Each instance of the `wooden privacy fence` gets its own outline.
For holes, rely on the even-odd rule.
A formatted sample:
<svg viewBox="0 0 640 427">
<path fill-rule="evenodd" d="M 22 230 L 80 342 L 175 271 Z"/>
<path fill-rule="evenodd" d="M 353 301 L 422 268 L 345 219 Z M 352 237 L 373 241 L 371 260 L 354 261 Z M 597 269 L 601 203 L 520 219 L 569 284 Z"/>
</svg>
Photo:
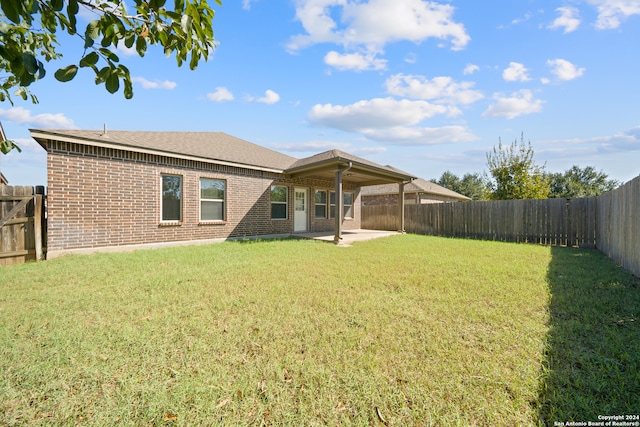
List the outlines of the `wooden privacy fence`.
<svg viewBox="0 0 640 427">
<path fill-rule="evenodd" d="M 0 185 L 0 265 L 20 263 L 30 260 L 39 260 L 44 259 L 44 249 L 46 245 L 46 227 L 44 195 L 44 187 L 35 188 L 28 186 L 12 186 Z"/>
<path fill-rule="evenodd" d="M 570 199 L 561 199 L 482 201 L 412 205 L 405 205 L 405 230 L 412 233 L 464 238 L 517 242 L 536 243 L 591 248 L 595 247 L 595 226 L 596 202 L 595 198 Z M 362 228 L 383 229 L 394 230 L 398 229 L 398 206 L 362 206 Z"/>
<path fill-rule="evenodd" d="M 640 176 L 621 187 L 598 197 L 597 206 L 597 248 L 602 252 L 636 275 L 640 277 Z"/>
<path fill-rule="evenodd" d="M 569 199 L 516 200 L 498 201 L 483 201 L 414 205 L 405 205 L 405 230 L 412 233 L 467 238 L 536 243 L 597 249 L 640 278 L 640 176 L 617 189 L 596 197 Z M 362 206 L 362 227 L 370 229 L 398 230 L 398 206 L 386 206 Z"/>
</svg>

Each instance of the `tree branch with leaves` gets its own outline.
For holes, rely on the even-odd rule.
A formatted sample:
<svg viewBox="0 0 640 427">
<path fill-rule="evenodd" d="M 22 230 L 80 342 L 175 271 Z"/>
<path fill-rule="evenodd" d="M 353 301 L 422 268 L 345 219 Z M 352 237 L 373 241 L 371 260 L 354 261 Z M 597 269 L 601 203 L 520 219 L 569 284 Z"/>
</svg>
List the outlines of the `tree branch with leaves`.
<svg viewBox="0 0 640 427">
<path fill-rule="evenodd" d="M 56 37 L 57 30 L 61 30 L 82 40 L 80 60 L 55 71 L 54 77 L 63 83 L 72 80 L 81 68 L 91 69 L 95 74 L 95 84 L 104 86 L 109 93 L 117 93 L 122 85 L 125 98 L 130 99 L 133 95 L 132 82 L 129 69 L 121 63 L 117 51 L 119 45 L 134 49 L 143 58 L 149 46 L 157 45 L 162 46 L 167 56 L 175 55 L 179 67 L 187 61 L 191 70 L 196 69 L 201 59 L 206 61 L 215 47 L 212 24 L 214 12 L 206 0 L 173 0 L 173 7 L 168 9 L 166 0 L 113 0 L 109 1 L 91 0 L 0 0 L 0 101 L 7 100 L 13 104 L 12 95 L 37 103 L 37 97 L 30 92 L 29 85 L 46 77 L 45 63 L 62 57 Z M 90 21 L 82 32 L 78 27 L 78 17 L 82 7 L 97 17 Z M 220 0 L 214 0 L 220 5 Z"/>
</svg>

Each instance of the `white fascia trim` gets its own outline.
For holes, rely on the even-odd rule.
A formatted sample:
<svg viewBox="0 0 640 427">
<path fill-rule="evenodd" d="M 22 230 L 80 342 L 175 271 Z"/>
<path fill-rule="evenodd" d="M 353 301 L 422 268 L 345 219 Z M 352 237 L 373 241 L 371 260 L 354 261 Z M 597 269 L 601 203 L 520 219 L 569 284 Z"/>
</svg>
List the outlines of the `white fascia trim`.
<svg viewBox="0 0 640 427">
<path fill-rule="evenodd" d="M 205 158 L 149 149 L 114 143 L 107 143 L 96 141 L 92 139 L 81 139 L 70 137 L 32 131 L 31 135 L 34 139 L 37 138 L 60 141 L 105 148 L 109 148 L 132 151 L 147 154 L 157 155 L 201 162 L 255 170 L 277 173 L 283 173 L 283 169 L 276 169 L 258 166 Z"/>
</svg>

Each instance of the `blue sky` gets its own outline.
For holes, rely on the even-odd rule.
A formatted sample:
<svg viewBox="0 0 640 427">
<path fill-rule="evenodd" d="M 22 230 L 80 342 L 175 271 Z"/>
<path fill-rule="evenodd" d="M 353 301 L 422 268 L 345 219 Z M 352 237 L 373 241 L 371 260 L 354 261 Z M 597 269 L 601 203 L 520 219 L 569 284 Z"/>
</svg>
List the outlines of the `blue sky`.
<svg viewBox="0 0 640 427">
<path fill-rule="evenodd" d="M 53 71 L 74 61 L 82 54 L 82 41 L 59 34 L 64 59 L 48 65 L 48 77 L 30 86 L 41 102 L 35 105 L 18 99 L 13 107 L 7 102 L 0 103 L 0 117 L 7 136 L 20 144 L 24 151 L 0 157 L 0 169 L 13 185 L 46 185 L 46 154 L 29 136 L 29 128 L 67 128 L 124 130 L 221 131 L 299 158 L 336 148 L 382 164 L 389 164 L 426 179 L 438 178 L 447 170 L 459 175 L 486 171 L 486 154 L 501 139 L 506 145 L 523 136 L 534 145 L 535 161 L 551 172 L 563 172 L 573 165 L 593 167 L 624 183 L 640 174 L 640 0 L 492 1 L 462 0 L 440 1 L 406 0 L 227 0 L 215 8 L 214 30 L 218 45 L 210 60 L 194 71 L 176 66 L 175 57 L 166 58 L 161 49 L 151 47 L 143 59 L 124 49 L 117 52 L 134 77 L 134 98 L 126 101 L 121 93 L 112 95 L 94 84 L 91 70 L 82 70 L 69 84 L 55 81 Z"/>
</svg>

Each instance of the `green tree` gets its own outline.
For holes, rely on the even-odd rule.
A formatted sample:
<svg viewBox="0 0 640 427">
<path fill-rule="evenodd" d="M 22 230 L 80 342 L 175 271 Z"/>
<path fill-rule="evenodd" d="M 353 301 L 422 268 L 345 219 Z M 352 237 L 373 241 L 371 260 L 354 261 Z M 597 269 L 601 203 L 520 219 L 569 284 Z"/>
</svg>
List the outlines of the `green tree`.
<svg viewBox="0 0 640 427">
<path fill-rule="evenodd" d="M 488 190 L 487 185 L 487 178 L 479 173 L 467 173 L 461 178 L 449 171 L 445 171 L 438 180 L 432 180 L 437 184 L 471 198 L 473 200 L 481 200 L 486 199 Z"/>
<path fill-rule="evenodd" d="M 620 182 L 608 178 L 608 175 L 601 171 L 599 172 L 592 166 L 588 166 L 584 168 L 575 165 L 563 173 L 551 173 L 546 176 L 550 184 L 550 197 L 555 198 L 567 198 L 590 197 L 597 196 L 612 190 L 619 186 Z"/>
<path fill-rule="evenodd" d="M 460 192 L 473 200 L 484 200 L 488 198 L 489 191 L 488 188 L 488 179 L 485 174 L 475 173 L 466 173 L 462 178 L 460 187 L 462 188 Z"/>
<path fill-rule="evenodd" d="M 503 146 L 500 139 L 497 147 L 494 146 L 492 152 L 487 153 L 487 163 L 489 171 L 493 179 L 489 182 L 490 198 L 495 200 L 514 199 L 527 199 L 548 198 L 550 191 L 549 184 L 544 173 L 544 167 L 537 166 L 533 160 L 534 152 L 530 141 L 526 145 L 522 134 L 520 143 L 516 140 L 509 146 Z"/>
<path fill-rule="evenodd" d="M 28 90 L 31 84 L 46 77 L 45 63 L 61 57 L 56 36 L 58 30 L 65 31 L 81 40 L 79 60 L 57 70 L 53 76 L 62 83 L 72 80 L 80 68 L 92 69 L 95 74 L 95 84 L 103 85 L 111 93 L 117 92 L 122 82 L 124 97 L 130 99 L 133 95 L 131 76 L 127 67 L 121 63 L 116 51 L 119 45 L 134 49 L 143 58 L 149 45 L 161 45 L 167 57 L 174 53 L 179 67 L 187 60 L 191 69 L 195 69 L 201 59 L 206 60 L 215 47 L 212 26 L 214 12 L 205 0 L 174 0 L 172 9 L 165 6 L 166 0 L 112 0 L 108 1 L 84 0 L 0 0 L 0 69 L 4 72 L 0 79 L 0 101 L 7 100 L 12 103 L 12 95 L 37 103 L 37 98 Z M 77 19 L 81 7 L 90 12 L 97 18 L 88 23 L 84 29 L 79 29 Z"/>
<path fill-rule="evenodd" d="M 457 192 L 460 192 L 461 179 L 456 175 L 452 172 L 447 170 L 441 176 L 438 180 L 431 180 L 435 183 L 450 190 Z"/>
</svg>

